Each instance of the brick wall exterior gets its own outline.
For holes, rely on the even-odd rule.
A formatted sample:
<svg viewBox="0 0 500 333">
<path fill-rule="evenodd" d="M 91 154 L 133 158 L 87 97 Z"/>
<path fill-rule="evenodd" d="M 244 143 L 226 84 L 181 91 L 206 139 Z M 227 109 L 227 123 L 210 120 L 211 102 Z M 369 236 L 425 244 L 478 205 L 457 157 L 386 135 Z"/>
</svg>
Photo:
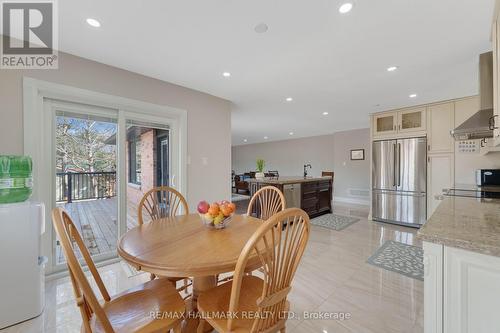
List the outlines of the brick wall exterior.
<svg viewBox="0 0 500 333">
<path fill-rule="evenodd" d="M 137 207 L 144 194 L 155 186 L 156 186 L 156 148 L 155 132 L 153 129 L 142 134 L 140 139 L 141 141 L 140 147 L 141 151 L 141 185 L 137 185 L 128 183 L 127 186 L 127 194 L 128 208 L 137 211 Z M 126 150 L 127 182 L 130 180 L 129 174 L 130 170 L 129 165 L 129 146 L 127 140 Z"/>
</svg>

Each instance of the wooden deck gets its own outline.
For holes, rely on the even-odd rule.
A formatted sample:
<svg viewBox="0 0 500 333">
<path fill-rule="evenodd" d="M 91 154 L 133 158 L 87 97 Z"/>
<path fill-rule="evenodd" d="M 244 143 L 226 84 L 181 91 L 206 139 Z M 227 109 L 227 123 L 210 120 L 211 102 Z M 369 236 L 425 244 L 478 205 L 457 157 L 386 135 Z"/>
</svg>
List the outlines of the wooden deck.
<svg viewBox="0 0 500 333">
<path fill-rule="evenodd" d="M 99 199 L 56 204 L 58 207 L 62 207 L 66 209 L 79 230 L 86 245 L 92 255 L 104 254 L 116 251 L 118 232 L 117 220 L 118 202 L 116 197 L 106 199 Z M 127 227 L 129 229 L 137 225 L 137 210 L 135 204 L 129 203 L 127 214 Z M 56 248 L 56 257 L 58 263 L 65 262 L 64 256 L 59 245 Z"/>
</svg>

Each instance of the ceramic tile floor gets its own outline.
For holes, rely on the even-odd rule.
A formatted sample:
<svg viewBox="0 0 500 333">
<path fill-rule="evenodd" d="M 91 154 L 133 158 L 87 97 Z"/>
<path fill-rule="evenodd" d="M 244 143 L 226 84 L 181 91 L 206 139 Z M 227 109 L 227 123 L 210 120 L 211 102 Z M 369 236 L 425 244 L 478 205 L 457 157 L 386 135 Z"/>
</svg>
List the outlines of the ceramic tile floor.
<svg viewBox="0 0 500 333">
<path fill-rule="evenodd" d="M 297 272 L 289 299 L 292 305 L 292 309 L 300 318 L 287 321 L 287 332 L 300 333 L 316 332 L 323 333 L 342 332 L 363 333 L 414 333 L 423 332 L 423 282 L 367 264 L 366 259 L 381 245 L 387 240 L 393 240 L 413 245 L 422 246 L 416 238 L 416 229 L 367 221 L 368 209 L 362 206 L 346 205 L 336 205 L 334 209 L 336 213 L 361 217 L 360 221 L 341 231 L 335 231 L 313 226 L 310 240 L 305 255 Z M 46 309 L 41 317 L 0 331 L 1 333 L 28 332 L 80 332 L 81 317 L 73 299 L 73 291 L 68 277 L 46 282 Z M 148 279 L 147 273 L 128 278 L 120 263 L 100 268 L 100 272 L 109 291 L 112 295 Z M 304 319 L 304 310 L 311 315 L 351 316 L 343 319 Z"/>
</svg>

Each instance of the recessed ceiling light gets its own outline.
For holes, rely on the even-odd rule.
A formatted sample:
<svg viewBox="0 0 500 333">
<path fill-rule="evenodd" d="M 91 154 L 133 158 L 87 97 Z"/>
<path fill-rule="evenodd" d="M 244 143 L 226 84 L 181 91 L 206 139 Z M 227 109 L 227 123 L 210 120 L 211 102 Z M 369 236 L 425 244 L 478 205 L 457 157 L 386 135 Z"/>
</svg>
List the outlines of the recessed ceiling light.
<svg viewBox="0 0 500 333">
<path fill-rule="evenodd" d="M 255 32 L 258 33 L 264 33 L 268 31 L 268 27 L 267 24 L 263 23 L 259 23 L 261 24 L 256 25 L 254 29 Z"/>
<path fill-rule="evenodd" d="M 321 113 L 324 115 L 328 115 L 330 113 L 326 112 Z"/>
<path fill-rule="evenodd" d="M 387 68 L 387 71 L 392 72 L 397 70 L 399 68 L 396 66 L 391 66 Z"/>
<path fill-rule="evenodd" d="M 231 75 L 231 73 L 227 72 L 223 72 L 222 76 L 223 75 L 225 77 L 230 77 Z"/>
<path fill-rule="evenodd" d="M 290 137 L 291 136 L 294 135 L 294 132 L 289 132 Z"/>
<path fill-rule="evenodd" d="M 243 142 L 247 142 L 248 140 L 247 139 L 243 139 Z"/>
<path fill-rule="evenodd" d="M 268 136 L 264 136 L 264 139 L 267 140 L 268 138 Z"/>
<path fill-rule="evenodd" d="M 416 98 L 417 96 L 417 94 L 413 93 L 414 94 L 410 94 L 409 97 L 412 98 Z"/>
<path fill-rule="evenodd" d="M 353 3 L 347 2 L 345 3 L 344 3 L 339 7 L 339 11 L 341 14 L 345 14 L 351 11 L 353 7 Z"/>
<path fill-rule="evenodd" d="M 95 27 L 97 28 L 101 26 L 100 22 L 98 20 L 91 18 L 87 18 L 86 21 L 90 26 Z"/>
<path fill-rule="evenodd" d="M 288 97 L 287 96 L 286 101 L 289 102 L 293 101 L 293 98 L 292 97 Z"/>
</svg>

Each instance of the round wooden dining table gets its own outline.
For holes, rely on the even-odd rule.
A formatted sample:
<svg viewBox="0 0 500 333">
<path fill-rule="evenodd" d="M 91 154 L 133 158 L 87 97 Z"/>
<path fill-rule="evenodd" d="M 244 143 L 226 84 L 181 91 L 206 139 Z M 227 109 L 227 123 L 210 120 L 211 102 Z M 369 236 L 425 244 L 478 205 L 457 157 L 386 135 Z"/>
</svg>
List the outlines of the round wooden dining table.
<svg viewBox="0 0 500 333">
<path fill-rule="evenodd" d="M 118 253 L 123 259 L 136 268 L 159 276 L 178 277 L 189 277 L 193 279 L 193 292 L 188 309 L 192 314 L 197 312 L 197 299 L 200 293 L 211 288 L 216 285 L 216 275 L 234 271 L 239 256 L 247 241 L 262 224 L 262 220 L 246 215 L 233 215 L 227 227 L 219 230 L 204 226 L 198 213 L 159 219 L 155 221 L 134 227 L 123 235 L 118 243 Z M 257 269 L 259 263 L 258 257 L 249 260 L 248 266 L 255 264 Z M 198 322 L 193 320 L 185 331 L 191 332 Z"/>
</svg>

